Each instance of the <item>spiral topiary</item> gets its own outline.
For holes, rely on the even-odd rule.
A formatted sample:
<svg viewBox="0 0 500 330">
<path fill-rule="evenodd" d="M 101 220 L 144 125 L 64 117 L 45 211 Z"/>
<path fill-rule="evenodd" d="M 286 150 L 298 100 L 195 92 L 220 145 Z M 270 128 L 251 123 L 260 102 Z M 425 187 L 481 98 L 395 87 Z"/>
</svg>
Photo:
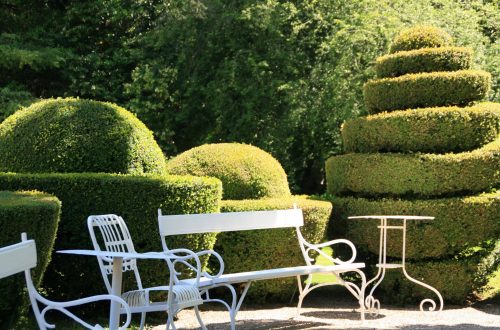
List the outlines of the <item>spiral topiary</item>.
<svg viewBox="0 0 500 330">
<path fill-rule="evenodd" d="M 33 172 L 37 173 L 58 172 L 99 172 L 136 174 L 149 173 L 163 173 L 165 165 L 164 157 L 150 130 L 130 112 L 114 104 L 73 98 L 43 100 L 33 104 L 7 118 L 0 126 L 0 172 Z"/>
<path fill-rule="evenodd" d="M 167 163 L 167 171 L 172 174 L 182 175 L 211 176 L 220 179 L 223 185 L 223 199 L 231 199 L 235 200 L 284 197 L 290 196 L 290 192 L 286 174 L 279 162 L 269 154 L 259 148 L 249 145 L 234 143 L 221 143 L 219 144 L 208 144 L 193 148 L 175 157 Z"/>
<path fill-rule="evenodd" d="M 394 53 L 377 59 L 378 78 L 365 84 L 365 102 L 372 115 L 348 121 L 343 126 L 342 135 L 347 154 L 332 157 L 326 161 L 327 186 L 334 205 L 334 220 L 347 226 L 346 234 L 367 257 L 378 255 L 378 232 L 374 230 L 374 224 L 363 221 L 345 220 L 348 215 L 385 214 L 406 214 L 434 216 L 436 220 L 423 224 L 409 223 L 406 253 L 409 273 L 437 288 L 446 300 L 460 304 L 482 288 L 500 260 L 495 244 L 500 236 L 500 194 L 496 189 L 500 188 L 500 103 L 471 103 L 484 97 L 488 93 L 490 76 L 487 72 L 470 70 L 471 50 L 451 46 L 451 36 L 438 29 L 417 27 L 401 33 L 394 41 L 390 51 Z M 388 295 L 400 303 L 430 294 L 410 283 L 392 273 L 381 285 Z M 401 237 L 396 235 L 389 237 L 388 256 L 395 258 L 401 255 Z"/>
</svg>

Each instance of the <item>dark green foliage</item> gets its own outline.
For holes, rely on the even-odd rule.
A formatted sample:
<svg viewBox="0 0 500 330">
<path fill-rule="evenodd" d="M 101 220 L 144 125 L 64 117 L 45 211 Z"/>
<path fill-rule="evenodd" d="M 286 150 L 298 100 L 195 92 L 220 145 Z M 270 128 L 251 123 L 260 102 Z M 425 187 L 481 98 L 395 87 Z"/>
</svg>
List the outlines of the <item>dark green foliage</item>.
<svg viewBox="0 0 500 330">
<path fill-rule="evenodd" d="M 133 114 L 115 104 L 69 98 L 67 99 L 55 99 L 40 101 L 6 119 L 0 126 L 0 171 L 23 172 L 102 172 L 139 174 L 146 173 L 164 173 L 165 159 L 154 139 L 151 133 Z"/>
<path fill-rule="evenodd" d="M 472 64 L 472 49 L 463 47 L 443 47 L 441 48 L 427 48 L 401 52 L 384 56 L 377 58 L 375 65 L 375 69 L 378 77 L 382 78 L 387 77 L 395 77 L 410 73 L 415 73 L 441 71 L 452 71 L 470 69 Z"/>
<path fill-rule="evenodd" d="M 461 195 L 486 191 L 500 187 L 500 172 L 498 168 L 500 161 L 500 137 L 498 139 L 482 148 L 469 152 L 454 154 L 399 154 L 395 153 L 379 154 L 347 154 L 330 158 L 326 163 L 326 174 L 328 182 L 327 191 L 332 194 L 355 194 L 367 196 L 389 195 L 396 196 L 412 196 L 429 197 L 455 194 Z"/>
<path fill-rule="evenodd" d="M 378 113 L 384 111 L 402 110 L 412 108 L 440 106 L 461 105 L 466 105 L 470 102 L 483 99 L 487 94 L 490 88 L 491 82 L 491 75 L 485 71 L 473 70 L 463 70 L 459 71 L 422 73 L 416 74 L 409 74 L 394 78 L 386 78 L 369 81 L 364 86 L 364 94 L 366 107 L 370 113 Z"/>
<path fill-rule="evenodd" d="M 408 111 L 398 111 L 356 118 L 346 122 L 342 129 L 342 136 L 344 144 L 344 149 L 347 153 L 354 152 L 366 153 L 383 152 L 427 152 L 440 153 L 468 151 L 479 148 L 497 138 L 500 133 L 500 103 L 482 103 L 468 108 L 450 107 L 419 109 Z"/>
<path fill-rule="evenodd" d="M 86 220 L 89 215 L 102 214 L 117 214 L 122 216 L 126 222 L 138 251 L 161 251 L 161 247 L 157 223 L 157 210 L 160 206 L 165 214 L 217 212 L 221 195 L 221 185 L 219 180 L 212 178 L 204 178 L 169 176 L 141 176 L 106 174 L 4 174 L 0 175 L 0 186 L 4 189 L 14 190 L 23 189 L 33 189 L 42 190 L 55 195 L 62 201 L 63 207 L 55 249 L 84 249 L 92 247 L 86 224 Z M 48 288 L 52 297 L 60 297 L 66 299 L 102 293 L 104 288 L 97 262 L 92 258 L 54 254 L 44 282 L 44 287 Z M 185 236 L 168 240 L 169 246 L 176 247 L 183 247 L 196 250 L 211 248 L 215 241 L 215 234 Z M 161 263 L 145 262 L 139 265 L 144 285 L 164 285 L 166 280 L 166 270 Z"/>
<path fill-rule="evenodd" d="M 0 247 L 21 242 L 21 233 L 26 232 L 29 239 L 35 239 L 37 248 L 37 266 L 32 274 L 35 287 L 39 286 L 50 260 L 55 239 L 61 210 L 61 202 L 55 197 L 47 194 L 34 191 L 9 192 L 0 191 L 0 225 L 2 229 L 0 233 Z M 18 274 L 0 280 L 0 329 L 10 329 L 19 315 L 26 313 L 29 302 L 25 289 L 26 285 L 24 274 Z"/>
<path fill-rule="evenodd" d="M 179 155 L 168 162 L 167 171 L 172 174 L 183 175 L 208 176 L 215 177 L 221 180 L 223 185 L 223 198 L 236 200 L 281 197 L 286 197 L 290 195 L 286 174 L 278 161 L 269 154 L 255 146 L 233 143 L 224 143 L 220 144 L 209 144 L 194 148 Z"/>
<path fill-rule="evenodd" d="M 402 51 L 407 51 L 424 48 L 433 48 L 450 46 L 452 43 L 452 37 L 445 31 L 432 26 L 415 26 L 402 31 L 393 41 L 390 47 L 390 53 L 394 53 Z"/>
<path fill-rule="evenodd" d="M 378 224 L 377 220 L 346 220 L 348 216 L 374 214 L 401 214 L 433 216 L 436 220 L 428 221 L 408 221 L 406 252 L 407 258 L 415 260 L 452 258 L 468 248 L 483 245 L 485 241 L 493 240 L 500 236 L 500 223 L 497 218 L 500 213 L 500 193 L 493 193 L 470 197 L 455 197 L 439 199 L 421 200 L 391 199 L 371 199 L 348 197 L 332 197 L 331 200 L 334 205 L 334 220 L 333 225 L 337 227 L 336 220 L 344 225 L 345 235 L 351 238 L 357 247 L 363 251 L 378 254 L 379 248 L 379 231 L 375 229 Z M 389 234 L 388 243 L 388 257 L 401 257 L 402 232 L 392 230 Z M 402 222 L 394 220 L 389 224 L 399 224 Z"/>
<path fill-rule="evenodd" d="M 6 118 L 21 108 L 30 104 L 34 101 L 33 95 L 29 92 L 22 86 L 12 83 L 0 89 L 0 123 Z"/>
<path fill-rule="evenodd" d="M 218 235 L 215 250 L 221 253 L 224 260 L 226 273 L 268 269 L 283 267 L 306 265 L 298 243 L 295 228 L 283 228 L 281 229 L 270 229 L 222 233 Z M 313 244 L 323 242 L 332 209 L 330 202 L 314 200 L 303 196 L 294 196 L 290 198 L 236 201 L 232 200 L 222 201 L 221 212 L 233 212 L 257 210 L 292 209 L 295 204 L 302 209 L 304 217 L 304 225 L 301 229 L 305 239 Z M 273 280 L 254 282 L 249 291 L 249 298 L 260 302 L 273 300 L 288 301 L 296 289 L 296 278 L 285 278 Z"/>
</svg>

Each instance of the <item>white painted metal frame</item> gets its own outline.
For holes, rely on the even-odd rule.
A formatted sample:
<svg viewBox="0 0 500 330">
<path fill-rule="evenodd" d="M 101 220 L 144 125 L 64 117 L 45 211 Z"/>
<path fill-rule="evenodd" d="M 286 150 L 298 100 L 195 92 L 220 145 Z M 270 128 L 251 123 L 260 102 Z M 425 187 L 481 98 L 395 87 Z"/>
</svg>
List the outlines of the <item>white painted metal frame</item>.
<svg viewBox="0 0 500 330">
<path fill-rule="evenodd" d="M 405 277 L 409 280 L 434 292 L 437 296 L 440 302 L 439 311 L 442 311 L 444 305 L 442 296 L 437 289 L 412 277 L 407 273 L 405 265 L 406 263 L 406 229 L 408 220 L 415 221 L 424 221 L 433 220 L 435 217 L 423 216 L 414 216 L 394 215 L 390 216 L 384 215 L 369 215 L 367 216 L 352 216 L 347 218 L 352 219 L 371 219 L 380 220 L 380 224 L 378 227 L 380 230 L 379 253 L 379 260 L 377 265 L 378 271 L 374 278 L 373 278 L 367 282 L 367 286 L 375 282 L 365 300 L 366 306 L 370 313 L 374 314 L 378 314 L 380 307 L 380 301 L 374 298 L 373 294 L 375 290 L 385 277 L 386 269 L 394 269 L 401 268 Z M 403 235 L 402 248 L 402 254 L 401 263 L 387 263 L 387 229 L 394 230 L 401 230 Z M 429 303 L 430 305 L 427 311 L 435 311 L 437 306 L 435 301 L 432 299 L 425 299 L 421 301 L 419 308 L 424 312 L 424 304 Z M 388 225 L 387 219 L 403 220 L 401 226 Z"/>
<path fill-rule="evenodd" d="M 27 240 L 27 234 L 23 232 L 21 236 L 22 242 L 12 245 L 6 247 L 0 248 L 0 263 L 2 266 L 0 270 L 0 278 L 2 278 L 24 271 L 29 296 L 32 307 L 39 329 L 43 330 L 51 328 L 55 328 L 55 325 L 47 322 L 45 318 L 47 311 L 54 310 L 64 314 L 87 329 L 104 329 L 99 325 L 91 325 L 86 322 L 68 310 L 68 308 L 98 301 L 108 300 L 122 306 L 127 316 L 126 320 L 123 326 L 118 329 L 123 330 L 127 329 L 131 319 L 131 312 L 126 302 L 122 299 L 113 295 L 99 295 L 66 302 L 55 302 L 47 299 L 40 295 L 34 286 L 31 276 L 31 269 L 37 266 L 37 260 L 36 245 L 34 240 Z"/>
<path fill-rule="evenodd" d="M 237 212 L 205 214 L 177 215 L 163 215 L 161 209 L 158 210 L 158 221 L 160 234 L 164 251 L 169 251 L 166 241 L 167 236 L 183 234 L 233 231 L 295 227 L 299 245 L 307 265 L 301 266 L 228 274 L 222 274 L 223 264 L 222 258 L 217 254 L 221 264 L 221 271 L 214 276 L 205 276 L 200 279 L 200 285 L 206 289 L 204 293 L 208 296 L 208 291 L 214 287 L 226 284 L 244 283 L 244 288 L 236 304 L 236 298 L 234 294 L 232 305 L 225 305 L 229 310 L 231 321 L 231 328 L 234 329 L 235 317 L 241 306 L 250 286 L 253 281 L 285 277 L 297 277 L 299 290 L 298 314 L 300 310 L 303 300 L 308 293 L 319 287 L 327 285 L 344 285 L 348 290 L 359 302 L 361 313 L 361 319 L 364 320 L 364 294 L 366 283 L 366 277 L 360 269 L 364 267 L 364 263 L 354 263 L 356 256 L 356 249 L 350 241 L 344 239 L 340 239 L 318 244 L 311 244 L 305 240 L 300 230 L 303 223 L 302 209 L 294 209 L 285 210 Z M 325 254 L 321 248 L 335 244 L 347 244 L 351 249 L 352 255 L 349 260 L 343 261 Z M 310 280 L 313 273 L 331 273 L 337 278 L 338 282 L 327 283 L 312 285 Z M 318 266 L 311 263 L 315 260 L 311 257 L 310 252 L 319 253 L 333 263 L 329 266 Z M 344 281 L 340 275 L 346 272 L 356 272 L 362 280 L 360 286 L 348 281 Z M 301 276 L 308 276 L 307 284 L 303 288 Z"/>
<path fill-rule="evenodd" d="M 203 303 L 198 287 L 199 280 L 201 275 L 201 265 L 198 255 L 187 249 L 180 249 L 170 250 L 168 254 L 161 252 L 158 256 L 150 253 L 138 254 L 135 250 L 129 231 L 123 219 L 116 215 L 111 214 L 107 215 L 88 216 L 88 228 L 95 251 L 104 252 L 96 255 L 104 282 L 109 293 L 122 297 L 129 305 L 132 313 L 141 313 L 140 329 L 144 329 L 146 313 L 156 311 L 168 311 L 167 329 L 175 329 L 174 317 L 182 308 L 194 307 L 201 327 L 204 328 L 197 306 Z M 167 285 L 155 287 L 143 287 L 136 259 L 161 259 L 165 261 L 169 270 L 169 281 Z M 122 272 L 133 271 L 138 289 L 121 294 Z M 175 268 L 181 264 L 189 268 L 196 274 L 191 283 L 181 283 L 178 277 L 179 273 Z M 168 300 L 151 302 L 151 291 L 164 291 Z M 110 314 L 113 319 L 112 325 L 118 324 L 119 312 L 115 305 Z M 99 241 L 95 233 L 97 227 L 101 235 Z M 109 280 L 109 275 L 112 275 L 112 284 Z M 113 257 L 113 253 L 119 254 Z"/>
</svg>

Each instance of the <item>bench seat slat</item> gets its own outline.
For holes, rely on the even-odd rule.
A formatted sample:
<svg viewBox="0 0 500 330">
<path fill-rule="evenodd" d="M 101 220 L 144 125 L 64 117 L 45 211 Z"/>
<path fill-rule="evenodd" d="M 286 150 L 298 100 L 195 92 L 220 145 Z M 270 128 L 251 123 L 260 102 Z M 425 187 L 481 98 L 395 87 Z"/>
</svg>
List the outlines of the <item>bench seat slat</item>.
<svg viewBox="0 0 500 330">
<path fill-rule="evenodd" d="M 351 271 L 354 269 L 360 269 L 365 267 L 365 263 L 353 263 L 351 264 L 344 264 L 328 266 L 321 266 L 317 265 L 309 266 L 301 266 L 281 268 L 236 273 L 224 274 L 217 278 L 211 279 L 204 277 L 200 278 L 200 286 L 204 287 L 216 284 L 227 283 L 227 284 L 242 283 L 253 281 L 264 280 L 287 277 L 292 277 L 300 275 L 307 275 L 317 273 L 325 273 Z M 188 285 L 194 283 L 195 279 L 189 279 L 180 281 Z"/>
</svg>

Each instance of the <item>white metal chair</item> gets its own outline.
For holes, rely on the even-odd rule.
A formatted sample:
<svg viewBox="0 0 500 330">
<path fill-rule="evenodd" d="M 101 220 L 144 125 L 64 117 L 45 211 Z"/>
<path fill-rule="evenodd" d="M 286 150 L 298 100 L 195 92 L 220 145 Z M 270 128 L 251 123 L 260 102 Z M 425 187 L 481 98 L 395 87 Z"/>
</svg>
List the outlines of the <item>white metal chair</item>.
<svg viewBox="0 0 500 330">
<path fill-rule="evenodd" d="M 194 307 L 199 322 L 202 328 L 205 329 L 197 306 L 203 303 L 198 287 L 201 274 L 201 264 L 198 256 L 188 249 L 176 249 L 170 251 L 166 260 L 170 275 L 169 283 L 165 286 L 143 287 L 136 259 L 123 259 L 123 272 L 133 271 L 138 289 L 123 293 L 122 297 L 129 305 L 132 313 L 141 313 L 140 329 L 144 329 L 146 312 L 166 311 L 168 315 L 166 328 L 176 329 L 173 318 L 183 308 Z M 89 216 L 87 222 L 94 249 L 99 251 L 118 252 L 136 252 L 128 229 L 123 219 L 119 216 L 112 214 L 98 215 Z M 97 257 L 103 279 L 109 293 L 113 292 L 109 277 L 112 273 L 112 258 Z M 175 267 L 180 264 L 186 266 L 196 274 L 194 281 L 188 284 L 180 283 L 178 277 L 179 273 Z M 152 291 L 163 291 L 167 298 L 159 301 L 151 301 L 151 295 Z M 96 236 L 95 229 L 99 227 L 100 239 Z"/>
<path fill-rule="evenodd" d="M 31 269 L 37 266 L 37 257 L 35 240 L 27 240 L 27 234 L 22 232 L 21 236 L 22 242 L 12 245 L 6 247 L 0 248 L 0 279 L 24 271 L 29 296 L 33 311 L 39 328 L 43 330 L 50 328 L 55 328 L 55 325 L 47 322 L 45 318 L 47 312 L 51 310 L 59 311 L 72 319 L 87 329 L 104 329 L 99 325 L 90 325 L 68 310 L 67 308 L 98 301 L 107 300 L 119 302 L 123 307 L 123 309 L 127 316 L 126 320 L 123 326 L 118 329 L 122 330 L 127 329 L 131 319 L 131 315 L 130 310 L 126 302 L 122 299 L 113 295 L 99 295 L 66 302 L 57 302 L 49 300 L 40 295 L 33 284 L 31 276 Z"/>
</svg>

